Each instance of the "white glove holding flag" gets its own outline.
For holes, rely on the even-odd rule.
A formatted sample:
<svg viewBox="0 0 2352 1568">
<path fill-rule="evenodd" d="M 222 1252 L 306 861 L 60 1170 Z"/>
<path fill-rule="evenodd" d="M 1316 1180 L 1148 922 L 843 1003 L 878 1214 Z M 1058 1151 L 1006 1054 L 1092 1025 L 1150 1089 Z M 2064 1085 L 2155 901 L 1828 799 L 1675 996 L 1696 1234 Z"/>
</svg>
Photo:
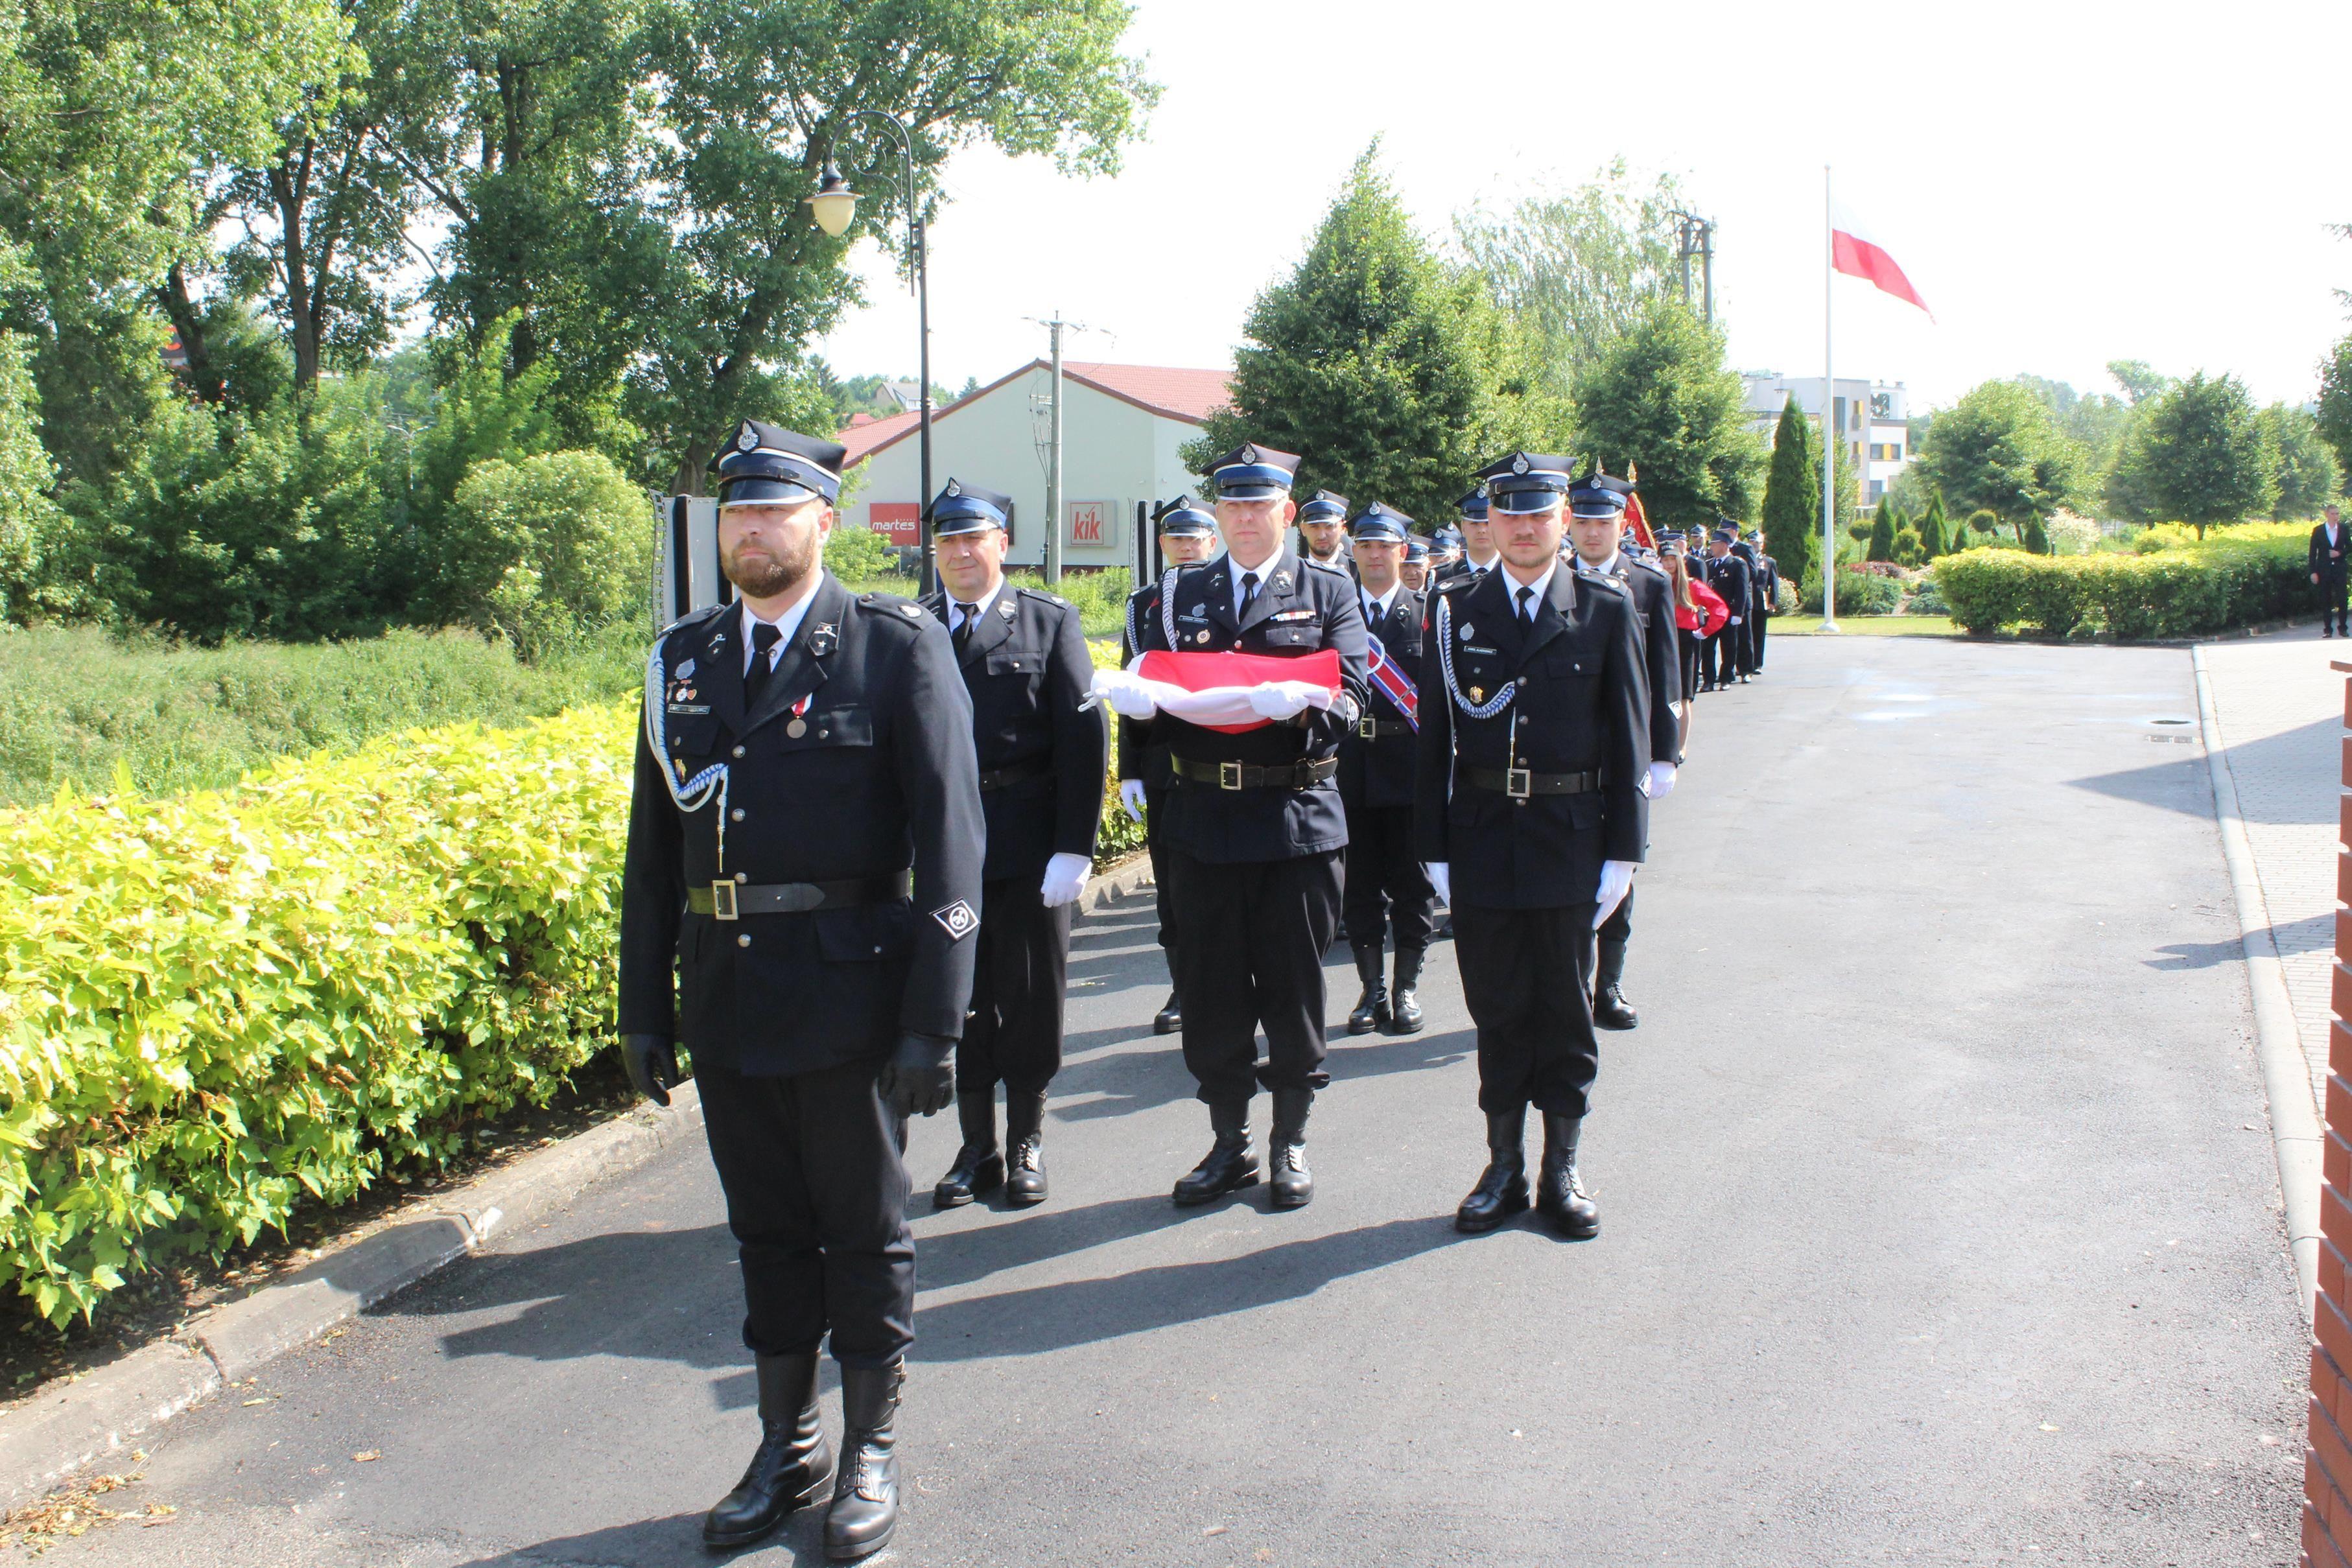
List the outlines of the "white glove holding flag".
<svg viewBox="0 0 2352 1568">
<path fill-rule="evenodd" d="M 1087 700 L 1107 702 L 1116 711 L 1131 719 L 1145 719 L 1157 711 L 1200 726 L 1247 725 L 1258 720 L 1292 717 L 1308 706 L 1329 708 L 1335 704 L 1333 692 L 1311 682 L 1284 681 L 1248 686 L 1214 687 L 1198 691 L 1145 678 L 1130 671 L 1095 671 Z"/>
<path fill-rule="evenodd" d="M 1084 890 L 1091 867 L 1090 858 L 1085 855 L 1058 852 L 1050 858 L 1040 887 L 1045 906 L 1051 908 L 1075 902 Z"/>
<path fill-rule="evenodd" d="M 1252 711 L 1261 717 L 1278 722 L 1295 717 L 1308 706 L 1329 707 L 1333 695 L 1328 689 L 1311 683 L 1290 681 L 1266 683 L 1249 691 L 1249 702 Z"/>
<path fill-rule="evenodd" d="M 1423 866 L 1440 900 L 1450 905 L 1450 862 L 1429 862 Z"/>
<path fill-rule="evenodd" d="M 1097 701 L 1106 703 L 1123 717 L 1137 721 L 1149 720 L 1158 709 L 1154 695 L 1155 685 L 1128 672 L 1116 670 L 1097 670 L 1093 674 L 1086 706 Z"/>
<path fill-rule="evenodd" d="M 1654 801 L 1664 798 L 1673 790 L 1677 779 L 1677 766 L 1671 761 L 1654 761 L 1650 765 L 1645 784 L 1645 793 Z"/>
<path fill-rule="evenodd" d="M 1126 779 L 1121 782 L 1119 795 L 1120 802 L 1132 821 L 1139 826 L 1145 822 L 1145 789 L 1140 779 Z"/>
<path fill-rule="evenodd" d="M 1604 862 L 1599 883 L 1596 912 L 1592 924 L 1596 930 L 1607 921 L 1630 891 L 1638 863 L 1613 860 Z"/>
</svg>

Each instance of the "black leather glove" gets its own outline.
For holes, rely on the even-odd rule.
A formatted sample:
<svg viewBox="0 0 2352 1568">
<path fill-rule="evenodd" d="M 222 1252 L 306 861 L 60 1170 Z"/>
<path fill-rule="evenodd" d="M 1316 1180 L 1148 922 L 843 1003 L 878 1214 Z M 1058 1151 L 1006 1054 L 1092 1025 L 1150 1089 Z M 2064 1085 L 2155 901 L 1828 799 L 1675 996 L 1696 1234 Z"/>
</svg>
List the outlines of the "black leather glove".
<svg viewBox="0 0 2352 1568">
<path fill-rule="evenodd" d="M 633 1086 L 641 1093 L 665 1108 L 671 1103 L 668 1090 L 683 1081 L 677 1061 L 673 1042 L 667 1037 L 649 1034 L 628 1034 L 621 1037 L 621 1046 L 628 1075 Z"/>
<path fill-rule="evenodd" d="M 901 1118 L 916 1115 L 931 1116 L 951 1103 L 954 1096 L 954 1071 L 950 1059 L 956 1042 L 951 1039 L 907 1030 L 879 1073 L 877 1086 L 894 1114 Z"/>
</svg>

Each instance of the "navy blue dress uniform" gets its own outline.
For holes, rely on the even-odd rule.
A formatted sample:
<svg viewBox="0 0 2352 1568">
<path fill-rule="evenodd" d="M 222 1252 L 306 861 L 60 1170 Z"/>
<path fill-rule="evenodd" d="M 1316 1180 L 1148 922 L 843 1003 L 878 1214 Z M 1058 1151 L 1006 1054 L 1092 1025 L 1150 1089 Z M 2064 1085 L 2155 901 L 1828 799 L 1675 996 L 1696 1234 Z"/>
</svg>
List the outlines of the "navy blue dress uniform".
<svg viewBox="0 0 2352 1568">
<path fill-rule="evenodd" d="M 1048 1194 L 1041 1146 L 1048 1085 L 1061 1066 L 1072 904 L 1046 904 L 1042 885 L 1050 861 L 1058 854 L 1091 861 L 1098 834 L 1108 739 L 1103 716 L 1084 704 L 1092 675 L 1077 609 L 1055 595 L 1000 580 L 986 603 L 966 605 L 941 590 L 921 602 L 947 628 L 970 698 L 986 833 L 982 901 L 971 1005 L 956 1052 L 956 1091 L 962 1141 L 951 1167 L 934 1188 L 934 1207 L 958 1207 L 1003 1185 L 1013 1206 L 1034 1205 Z M 929 509 L 934 539 L 990 528 L 1011 532 L 1013 502 L 1007 497 L 951 478 Z M 994 1122 L 995 1090 L 1005 1090 L 1005 1135 L 1001 1152 Z"/>
<path fill-rule="evenodd" d="M 1765 593 L 1765 586 L 1759 551 L 1750 538 L 1741 536 L 1736 524 L 1731 526 L 1736 538 L 1731 552 L 1748 567 L 1750 600 L 1743 619 L 1742 663 L 1740 673 L 1743 677 L 1751 677 L 1756 672 L 1760 662 L 1762 627 L 1761 617 Z"/>
<path fill-rule="evenodd" d="M 1437 580 L 1442 581 L 1454 578 L 1475 575 L 1479 572 L 1467 559 L 1464 538 L 1457 528 L 1440 530 L 1437 538 L 1449 549 L 1450 559 L 1437 574 Z M 1485 523 L 1490 517 L 1490 501 L 1486 486 L 1482 483 L 1464 497 L 1458 504 L 1459 516 L 1465 522 Z"/>
<path fill-rule="evenodd" d="M 2352 542 L 2339 508 L 2332 508 L 2337 515 L 2313 527 L 2307 549 L 2307 572 L 2322 590 L 2323 637 L 2352 633 L 2352 626 L 2347 626 L 2347 583 L 2352 583 Z"/>
<path fill-rule="evenodd" d="M 1765 664 L 1767 633 L 1770 621 L 1778 612 L 1778 595 L 1780 581 L 1775 559 L 1765 552 L 1760 530 L 1750 530 L 1751 567 L 1756 609 L 1750 623 L 1751 672 L 1760 674 Z"/>
<path fill-rule="evenodd" d="M 1355 566 L 1347 546 L 1346 526 L 1349 521 L 1351 505 L 1348 498 L 1327 489 L 1318 489 L 1311 497 L 1298 504 L 1295 519 L 1300 529 L 1301 557 L 1320 565 L 1355 575 Z M 1309 523 L 1339 525 L 1343 531 L 1337 538 L 1332 554 L 1327 557 L 1317 555 L 1305 529 Z"/>
<path fill-rule="evenodd" d="M 711 1150 L 740 1254 L 764 1437 L 740 1483 L 705 1519 L 706 1542 L 728 1547 L 758 1539 L 834 1482 L 827 1550 L 854 1556 L 887 1542 L 898 1518 L 894 1419 L 914 1304 L 914 1248 L 906 1222 L 905 1116 L 941 1109 L 952 1082 L 946 1067 L 971 995 L 982 893 L 982 816 L 967 697 L 946 632 L 909 601 L 848 591 L 816 563 L 814 588 L 774 625 L 733 603 L 701 612 L 669 627 L 649 659 L 624 874 L 618 1022 L 633 1079 L 657 1101 L 678 1078 L 671 1040 L 690 1050 Z M 842 447 L 748 421 L 718 465 L 721 505 L 835 501 Z M 816 1410 L 817 1351 L 826 1336 L 841 1369 L 846 1427 L 837 1483 Z"/>
<path fill-rule="evenodd" d="M 1605 862 L 1640 862 L 1646 838 L 1649 698 L 1640 622 L 1629 593 L 1610 580 L 1585 578 L 1554 561 L 1541 591 L 1523 596 L 1506 569 L 1442 585 L 1433 598 L 1423 654 L 1415 818 L 1422 860 L 1448 866 L 1456 957 L 1477 1035 L 1481 1109 L 1486 1115 L 1490 1165 L 1456 1215 L 1463 1229 L 1486 1229 L 1528 1206 L 1522 1130 L 1530 1103 L 1542 1113 L 1547 1143 L 1537 1202 L 1570 1235 L 1593 1234 L 1599 1217 L 1576 1176 L 1576 1148 L 1599 1055 L 1585 988 L 1562 977 L 1591 973 L 1598 891 Z M 1507 515 L 1559 507 L 1570 486 L 1566 458 L 1520 453 L 1487 470 L 1493 505 Z"/>
<path fill-rule="evenodd" d="M 1398 695 L 1410 694 L 1416 709 L 1423 636 L 1423 597 L 1396 582 L 1381 601 L 1364 585 L 1358 589 L 1372 658 L 1390 671 L 1385 683 L 1376 668 L 1369 679 L 1369 701 L 1355 727 L 1339 742 L 1338 782 L 1349 825 L 1343 912 L 1347 935 L 1362 988 L 1347 1023 L 1351 1035 L 1382 1030 L 1400 1035 L 1418 1032 L 1425 1026 L 1416 992 L 1435 925 L 1435 893 L 1415 848 L 1412 817 L 1417 714 L 1408 712 Z M 1376 502 L 1350 522 L 1352 538 L 1405 544 L 1411 537 L 1412 518 Z M 1392 990 L 1384 977 L 1384 947 L 1392 926 L 1396 951 Z"/>
<path fill-rule="evenodd" d="M 1150 724 L 1120 717 L 1117 722 L 1118 778 L 1141 784 L 1145 804 L 1145 844 L 1154 880 L 1158 943 L 1168 954 L 1172 989 L 1154 1019 L 1155 1034 L 1175 1033 L 1181 1025 L 1181 998 L 1172 951 L 1174 930 L 1170 901 L 1171 880 L 1162 856 L 1160 826 L 1164 819 L 1164 803 L 1172 777 L 1167 743 L 1153 737 Z M 1154 580 L 1129 594 L 1124 607 L 1119 666 L 1127 667 L 1141 652 L 1141 629 L 1159 615 L 1160 582 Z M 1154 521 L 1161 538 L 1210 538 L 1215 535 L 1215 519 L 1189 496 L 1181 496 L 1158 508 Z"/>
<path fill-rule="evenodd" d="M 1673 706 L 1681 700 L 1680 629 L 1675 620 L 1671 579 L 1651 559 L 1636 555 L 1622 545 L 1606 574 L 1626 591 L 1634 606 L 1642 634 L 1648 695 L 1648 748 L 1651 760 L 1680 764 L 1680 722 Z M 1602 1029 L 1629 1030 L 1638 1026 L 1638 1016 L 1622 997 L 1622 979 L 1631 935 L 1634 892 L 1629 890 L 1596 934 L 1595 967 L 1591 982 L 1594 1023 Z M 1596 468 L 1579 479 L 1570 491 L 1569 507 L 1575 517 L 1622 521 L 1634 483 L 1599 473 Z M 1597 574 L 1579 563 L 1578 570 L 1587 577 Z"/>
<path fill-rule="evenodd" d="M 1163 574 L 1158 616 L 1139 627 L 1143 651 L 1223 652 L 1292 657 L 1336 649 L 1341 666 L 1341 696 L 1330 711 L 1309 707 L 1291 719 L 1232 735 L 1160 714 L 1150 720 L 1150 738 L 1168 745 L 1174 781 L 1165 804 L 1161 857 L 1170 875 L 1178 935 L 1172 956 L 1182 999 L 1182 1052 L 1211 1116 L 1215 1145 L 1172 1194 L 1179 1204 L 1203 1203 L 1261 1179 L 1247 1114 L 1252 1093 L 1262 1085 L 1273 1098 L 1273 1203 L 1286 1208 L 1307 1203 L 1313 1189 L 1304 1154 L 1305 1127 L 1315 1092 L 1327 1084 L 1323 957 L 1338 931 L 1347 825 L 1335 781 L 1338 744 L 1366 705 L 1366 643 L 1354 582 L 1344 573 L 1307 563 L 1286 549 L 1246 570 L 1228 553 Z M 1287 494 L 1297 458 L 1247 444 L 1220 458 L 1212 476 L 1222 499 L 1278 498 Z M 1258 1066 L 1255 1036 L 1263 1025 L 1268 1061 Z"/>
<path fill-rule="evenodd" d="M 1739 619 L 1739 625 L 1727 621 L 1721 631 L 1701 647 L 1701 676 L 1704 688 L 1728 686 L 1744 676 L 1748 662 L 1746 648 L 1747 622 L 1751 617 L 1753 591 L 1751 577 L 1747 563 L 1734 552 L 1717 558 L 1710 554 L 1702 562 L 1704 580 L 1725 602 L 1729 614 Z M 1736 529 L 1727 526 L 1716 528 L 1712 540 L 1728 546 L 1737 540 Z"/>
</svg>

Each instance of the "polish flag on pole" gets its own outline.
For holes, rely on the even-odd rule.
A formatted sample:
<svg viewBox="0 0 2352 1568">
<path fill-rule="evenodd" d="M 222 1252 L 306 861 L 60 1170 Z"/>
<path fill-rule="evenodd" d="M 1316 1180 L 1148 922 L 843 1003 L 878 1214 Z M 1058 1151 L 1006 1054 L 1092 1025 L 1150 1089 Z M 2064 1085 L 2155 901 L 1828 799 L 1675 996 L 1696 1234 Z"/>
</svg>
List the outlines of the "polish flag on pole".
<svg viewBox="0 0 2352 1568">
<path fill-rule="evenodd" d="M 1919 308 L 1934 320 L 1934 313 L 1890 253 L 1869 234 L 1843 204 L 1832 199 L 1830 204 L 1832 236 L 1832 265 L 1834 271 L 1862 278 L 1882 291 Z"/>
</svg>

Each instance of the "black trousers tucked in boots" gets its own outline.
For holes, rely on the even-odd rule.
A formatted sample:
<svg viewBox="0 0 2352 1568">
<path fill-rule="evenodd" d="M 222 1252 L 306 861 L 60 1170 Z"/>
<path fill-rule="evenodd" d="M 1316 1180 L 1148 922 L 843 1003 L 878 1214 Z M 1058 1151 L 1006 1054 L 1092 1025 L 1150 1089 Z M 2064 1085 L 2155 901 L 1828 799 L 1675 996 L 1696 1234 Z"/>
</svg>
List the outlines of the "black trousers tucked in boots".
<svg viewBox="0 0 2352 1568">
<path fill-rule="evenodd" d="M 1414 852 L 1412 809 L 1410 805 L 1378 807 L 1349 799 L 1346 804 L 1349 842 L 1346 848 L 1344 904 L 1346 929 L 1349 944 L 1379 949 L 1392 921 L 1399 950 L 1429 947 L 1435 925 L 1435 890 Z"/>
<path fill-rule="evenodd" d="M 1595 904 L 1588 904 L 1550 908 L 1505 909 L 1457 904 L 1454 911 L 1456 956 L 1468 1008 L 1476 1028 L 1481 1110 L 1493 1115 L 1531 1103 L 1543 1113 L 1582 1117 L 1597 1071 L 1598 1049 L 1588 995 L 1582 983 L 1562 983 L 1566 976 L 1581 981 L 1591 973 L 1595 937 L 1591 924 Z"/>
<path fill-rule="evenodd" d="M 1073 904 L 1046 908 L 1040 889 L 1039 877 L 1013 877 L 985 883 L 970 1011 L 955 1056 L 958 1092 L 990 1092 L 1001 1080 L 1013 1094 L 1043 1092 L 1061 1065 L 1065 1024 L 1064 1008 Z"/>
<path fill-rule="evenodd" d="M 1228 863 L 1202 862 L 1172 846 L 1163 846 L 1178 935 L 1171 956 L 1184 1005 L 1181 1038 L 1185 1061 L 1199 1084 L 1197 1098 L 1210 1104 L 1245 1105 L 1256 1089 L 1319 1088 L 1327 1085 L 1324 957 L 1332 942 L 1341 909 L 1341 850 L 1276 861 Z M 1257 1065 L 1255 1038 L 1262 1024 L 1268 1045 L 1268 1060 L 1263 1071 Z"/>
<path fill-rule="evenodd" d="M 856 1061 L 793 1077 L 753 1077 L 698 1063 L 697 1071 L 710 1150 L 725 1194 L 730 1227 L 739 1244 L 747 1309 L 743 1335 L 747 1347 L 762 1355 L 812 1354 L 830 1332 L 832 1354 L 845 1367 L 877 1367 L 895 1362 L 911 1343 L 915 1285 L 913 1240 L 903 1216 L 911 1184 L 902 1158 L 905 1124 L 890 1113 L 877 1087 L 877 1064 Z"/>
</svg>

